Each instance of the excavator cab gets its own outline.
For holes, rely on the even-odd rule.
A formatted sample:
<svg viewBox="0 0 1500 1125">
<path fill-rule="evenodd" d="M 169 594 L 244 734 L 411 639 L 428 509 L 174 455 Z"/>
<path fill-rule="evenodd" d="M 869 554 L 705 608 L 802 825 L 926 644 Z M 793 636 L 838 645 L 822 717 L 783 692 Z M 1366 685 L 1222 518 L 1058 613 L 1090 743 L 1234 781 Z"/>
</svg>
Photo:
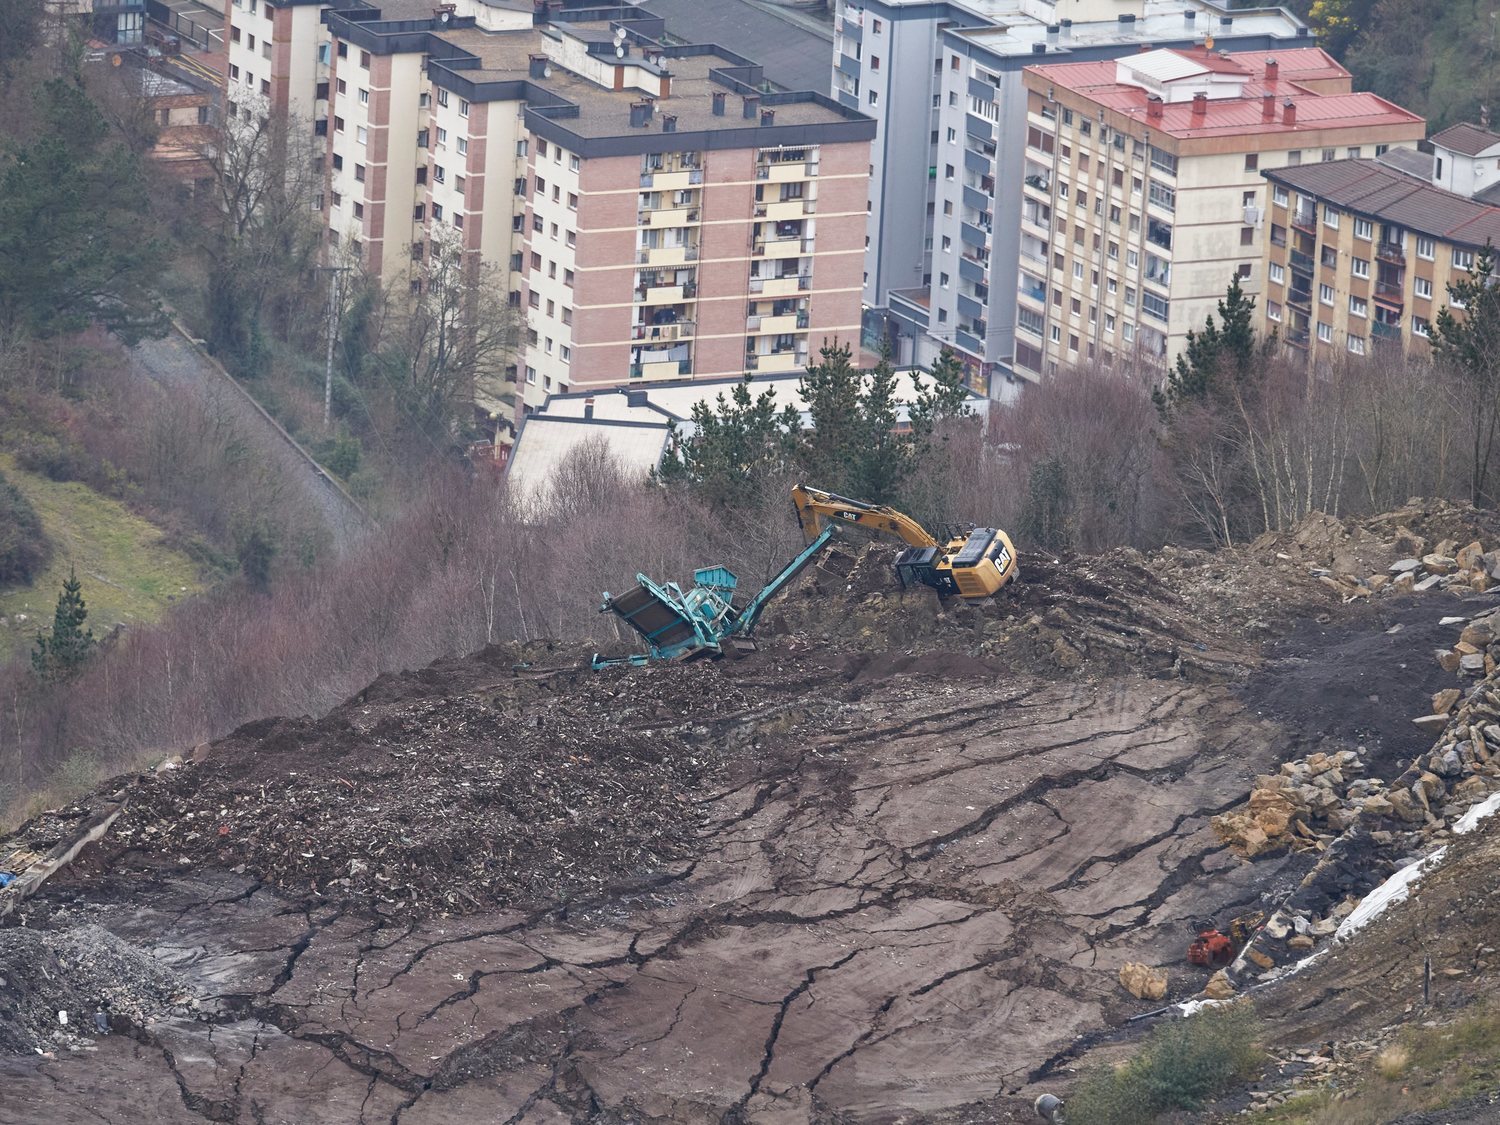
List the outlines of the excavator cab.
<svg viewBox="0 0 1500 1125">
<path fill-rule="evenodd" d="M 937 590 L 941 597 L 958 596 L 968 600 L 980 600 L 994 595 L 1018 574 L 1016 552 L 1007 535 L 999 529 L 977 528 L 941 543 L 909 516 L 886 506 L 874 505 L 797 484 L 792 491 L 794 504 L 805 533 L 812 536 L 828 523 L 849 523 L 877 533 L 894 535 L 908 545 L 895 559 L 895 571 L 903 588 L 922 583 Z"/>
</svg>

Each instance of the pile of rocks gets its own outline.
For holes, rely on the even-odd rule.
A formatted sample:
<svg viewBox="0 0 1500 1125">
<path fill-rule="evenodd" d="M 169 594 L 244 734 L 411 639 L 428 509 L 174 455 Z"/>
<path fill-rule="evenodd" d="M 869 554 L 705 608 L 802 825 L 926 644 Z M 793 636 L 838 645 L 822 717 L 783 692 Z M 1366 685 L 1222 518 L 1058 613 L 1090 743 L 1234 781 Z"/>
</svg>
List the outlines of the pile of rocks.
<svg viewBox="0 0 1500 1125">
<path fill-rule="evenodd" d="M 1458 541 L 1450 539 L 1441 540 L 1429 552 L 1426 540 L 1404 527 L 1398 529 L 1393 549 L 1402 556 L 1387 567 L 1385 572 L 1362 575 L 1354 570 L 1355 558 L 1334 557 L 1331 566 L 1310 568 L 1311 574 L 1347 601 L 1385 591 L 1421 593 L 1436 589 L 1451 589 L 1463 593 L 1484 593 L 1500 581 L 1500 551 L 1486 551 L 1477 539 L 1460 548 Z M 1277 557 L 1290 560 L 1291 556 L 1283 554 Z"/>
<path fill-rule="evenodd" d="M 1351 824 L 1359 811 L 1371 800 L 1379 800 L 1384 786 L 1380 780 L 1363 778 L 1364 765 L 1357 751 L 1344 750 L 1331 754 L 1320 752 L 1283 764 L 1278 774 L 1257 777 L 1246 808 L 1212 817 L 1211 826 L 1220 839 L 1242 858 L 1253 858 L 1289 849 L 1322 849 Z"/>
</svg>

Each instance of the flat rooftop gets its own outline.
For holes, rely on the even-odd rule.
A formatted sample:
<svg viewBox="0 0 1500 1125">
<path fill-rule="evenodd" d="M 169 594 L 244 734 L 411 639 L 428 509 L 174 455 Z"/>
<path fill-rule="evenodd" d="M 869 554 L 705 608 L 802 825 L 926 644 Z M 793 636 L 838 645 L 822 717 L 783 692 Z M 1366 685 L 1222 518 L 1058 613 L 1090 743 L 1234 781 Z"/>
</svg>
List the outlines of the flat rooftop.
<svg viewBox="0 0 1500 1125">
<path fill-rule="evenodd" d="M 1312 35 L 1303 22 L 1284 9 L 1272 7 L 1227 11 L 1199 0 L 1163 0 L 1145 3 L 1143 14 L 1130 23 L 1113 20 L 1076 23 L 1049 39 L 1047 32 L 1048 21 L 1022 11 L 1015 0 L 995 0 L 991 2 L 964 2 L 963 6 L 992 21 L 993 27 L 951 28 L 948 33 L 998 56 L 1032 56 L 1034 44 L 1046 44 L 1046 56 L 1134 43 L 1183 42 L 1207 35 L 1226 38 L 1265 37 L 1290 40 L 1305 36 L 1311 44 Z M 1222 15 L 1232 15 L 1231 25 L 1222 24 Z M 1187 12 L 1194 12 L 1194 20 L 1187 19 Z"/>
<path fill-rule="evenodd" d="M 1372 93 L 1316 92 L 1309 84 L 1346 81 L 1349 73 L 1320 48 L 1290 48 L 1281 50 L 1236 52 L 1225 56 L 1197 49 L 1167 50 L 1127 57 L 1149 61 L 1155 56 L 1195 60 L 1217 73 L 1241 73 L 1245 79 L 1238 97 L 1210 97 L 1202 114 L 1196 112 L 1190 100 L 1162 104 L 1160 117 L 1149 120 L 1151 130 L 1181 139 L 1285 134 L 1334 128 L 1370 128 L 1407 125 L 1420 130 L 1426 126 L 1423 118 Z M 1117 82 L 1119 59 L 1031 66 L 1025 69 L 1030 87 L 1051 86 L 1071 92 L 1096 105 L 1146 122 L 1149 93 L 1144 87 Z M 1263 96 L 1273 96 L 1274 117 L 1265 118 Z M 1285 121 L 1284 103 L 1289 100 L 1295 104 L 1295 121 Z M 1274 60 L 1278 73 L 1269 75 L 1266 64 Z"/>
</svg>

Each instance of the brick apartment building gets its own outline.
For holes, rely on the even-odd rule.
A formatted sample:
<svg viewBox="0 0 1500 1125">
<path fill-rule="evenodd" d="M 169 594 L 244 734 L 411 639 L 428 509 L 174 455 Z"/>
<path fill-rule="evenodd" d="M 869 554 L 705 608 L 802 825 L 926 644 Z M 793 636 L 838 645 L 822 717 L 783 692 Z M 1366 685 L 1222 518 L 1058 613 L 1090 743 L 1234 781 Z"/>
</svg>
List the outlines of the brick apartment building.
<svg viewBox="0 0 1500 1125">
<path fill-rule="evenodd" d="M 552 393 L 647 380 L 711 377 L 799 369 L 826 337 L 857 342 L 872 121 L 815 93 L 767 91 L 760 66 L 722 46 L 663 44 L 664 22 L 637 8 L 473 2 L 437 9 L 404 1 L 351 9 L 293 0 L 229 0 L 230 98 L 244 101 L 248 90 L 326 139 L 324 208 L 330 243 L 392 289 L 406 288 L 429 255 L 454 246 L 496 270 L 527 319 L 527 342 L 514 374 L 513 398 L 531 408 Z M 488 388 L 487 408 L 498 413 L 506 388 Z"/>
<path fill-rule="evenodd" d="M 1370 93 L 1352 93 L 1350 74 L 1322 50 L 1313 48 L 1228 54 L 1200 48 L 1150 51 L 1118 60 L 1030 67 L 1023 74 L 1029 98 L 1025 163 L 1011 171 L 1023 196 L 1015 355 L 1017 371 L 1031 377 L 1076 363 L 1111 363 L 1121 357 L 1148 364 L 1168 364 L 1215 307 L 1234 275 L 1249 294 L 1261 295 L 1266 196 L 1265 170 L 1414 148 L 1425 132 L 1423 119 Z M 967 236 L 953 248 L 953 274 L 976 240 Z M 968 331 L 983 338 L 985 324 L 969 322 Z"/>
</svg>

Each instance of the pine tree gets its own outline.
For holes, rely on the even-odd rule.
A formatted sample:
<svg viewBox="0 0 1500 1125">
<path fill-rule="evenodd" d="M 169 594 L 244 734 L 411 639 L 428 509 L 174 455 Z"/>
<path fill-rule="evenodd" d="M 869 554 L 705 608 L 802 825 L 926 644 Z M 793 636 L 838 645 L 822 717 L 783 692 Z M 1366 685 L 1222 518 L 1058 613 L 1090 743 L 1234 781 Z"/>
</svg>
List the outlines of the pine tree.
<svg viewBox="0 0 1500 1125">
<path fill-rule="evenodd" d="M 75 571 L 72 568 L 59 596 L 54 615 L 54 623 L 50 634 L 38 634 L 32 656 L 33 669 L 40 678 L 51 681 L 68 679 L 85 663 L 96 644 L 92 630 L 85 628 L 87 609 Z"/>
<path fill-rule="evenodd" d="M 1449 306 L 1438 309 L 1432 339 L 1434 357 L 1453 374 L 1468 408 L 1472 444 L 1471 499 L 1475 505 L 1491 505 L 1497 498 L 1489 480 L 1500 430 L 1500 285 L 1496 285 L 1496 261 L 1493 247 L 1486 243 L 1467 274 L 1448 284 Z M 1455 317 L 1450 308 L 1462 308 L 1462 316 Z"/>
<path fill-rule="evenodd" d="M 1153 390 L 1153 400 L 1163 414 L 1184 403 L 1204 401 L 1211 395 L 1220 377 L 1242 378 L 1250 372 L 1258 351 L 1254 323 L 1255 299 L 1244 294 L 1237 274 L 1232 280 L 1224 299 L 1218 302 L 1219 322 L 1209 315 L 1201 331 L 1188 330 L 1185 351 L 1179 355 L 1165 385 Z"/>
<path fill-rule="evenodd" d="M 789 404 L 778 408 L 771 387 L 752 396 L 752 377 L 746 376 L 732 391 L 728 399 L 721 391 L 713 406 L 703 401 L 694 405 L 691 418 L 693 427 L 690 436 L 680 436 L 674 423 L 670 428 L 668 447 L 655 476 L 666 485 L 692 485 L 714 505 L 735 506 L 742 498 L 759 496 L 759 482 L 784 472 L 790 465 L 800 427 L 799 413 Z"/>
</svg>

